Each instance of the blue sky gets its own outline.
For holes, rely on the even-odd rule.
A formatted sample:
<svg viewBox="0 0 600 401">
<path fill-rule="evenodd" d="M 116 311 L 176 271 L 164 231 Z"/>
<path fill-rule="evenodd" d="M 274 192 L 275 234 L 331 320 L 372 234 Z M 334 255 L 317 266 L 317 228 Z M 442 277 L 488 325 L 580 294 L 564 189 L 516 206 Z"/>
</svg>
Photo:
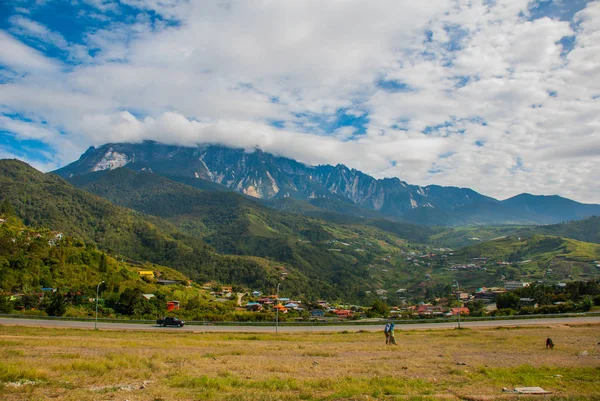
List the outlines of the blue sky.
<svg viewBox="0 0 600 401">
<path fill-rule="evenodd" d="M 556 194 L 586 202 L 600 203 L 600 156 L 600 1 L 576 0 L 499 1 L 432 0 L 420 5 L 413 1 L 267 1 L 90 0 L 11 0 L 0 3 L 0 158 L 21 158 L 45 172 L 75 161 L 86 148 L 110 142 L 153 140 L 184 145 L 211 143 L 250 148 L 256 147 L 310 164 L 345 164 L 380 178 L 393 176 L 418 185 L 438 184 L 468 187 L 501 199 L 521 193 Z"/>
</svg>

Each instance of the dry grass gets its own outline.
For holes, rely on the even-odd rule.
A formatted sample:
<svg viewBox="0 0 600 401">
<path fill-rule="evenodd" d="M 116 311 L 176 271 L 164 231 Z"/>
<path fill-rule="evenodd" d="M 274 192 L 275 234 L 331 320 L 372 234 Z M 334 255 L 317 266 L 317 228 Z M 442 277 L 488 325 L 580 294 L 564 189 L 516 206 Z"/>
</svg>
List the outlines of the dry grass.
<svg viewBox="0 0 600 401">
<path fill-rule="evenodd" d="M 600 400 L 600 325 L 533 327 L 493 329 L 438 330 L 395 332 L 399 346 L 385 346 L 383 333 L 355 333 L 241 334 L 202 334 L 178 332 L 121 332 L 13 327 L 0 326 L 0 400 L 34 400 L 50 398 L 64 400 L 347 400 L 468 400 L 517 399 L 517 396 L 501 392 L 503 387 L 540 386 L 554 394 L 550 397 L 538 396 L 532 399 L 579 400 Z M 556 345 L 555 350 L 545 350 L 544 345 L 547 336 L 552 337 Z M 520 395 L 519 400 L 529 399 Z"/>
</svg>

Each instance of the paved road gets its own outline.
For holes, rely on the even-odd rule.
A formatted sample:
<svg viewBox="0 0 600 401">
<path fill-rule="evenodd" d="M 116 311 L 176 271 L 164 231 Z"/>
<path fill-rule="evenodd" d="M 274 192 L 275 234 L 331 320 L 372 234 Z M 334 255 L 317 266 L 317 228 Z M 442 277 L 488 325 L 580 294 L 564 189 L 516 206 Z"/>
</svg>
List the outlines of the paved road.
<svg viewBox="0 0 600 401">
<path fill-rule="evenodd" d="M 254 333 L 275 332 L 275 326 L 232 326 L 210 325 L 187 325 L 183 328 L 171 327 L 164 328 L 153 324 L 115 323 L 98 322 L 98 329 L 103 330 L 169 331 L 184 332 L 238 332 Z M 514 320 L 473 321 L 461 322 L 462 327 L 471 328 L 479 327 L 522 326 L 540 325 L 547 326 L 552 326 L 568 324 L 600 324 L 600 316 L 591 316 L 587 317 L 553 318 L 545 318 Z M 42 327 L 88 329 L 94 329 L 94 322 L 69 321 L 15 318 L 0 318 L 0 326 L 19 326 Z M 371 331 L 382 331 L 383 323 L 368 325 L 303 326 L 279 326 L 279 332 L 285 333 L 300 332 L 310 332 Z M 457 326 L 456 322 L 448 322 L 446 323 L 430 323 L 396 324 L 396 330 L 450 329 Z"/>
</svg>

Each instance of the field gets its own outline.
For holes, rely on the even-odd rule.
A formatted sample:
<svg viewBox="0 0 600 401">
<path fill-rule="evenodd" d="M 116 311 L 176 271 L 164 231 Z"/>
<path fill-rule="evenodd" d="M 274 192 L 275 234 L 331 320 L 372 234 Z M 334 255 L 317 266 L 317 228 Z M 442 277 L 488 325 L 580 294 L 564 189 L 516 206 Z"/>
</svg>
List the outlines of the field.
<svg viewBox="0 0 600 401">
<path fill-rule="evenodd" d="M 600 325 L 559 325 L 551 327 L 523 327 L 488 329 L 396 331 L 398 346 L 385 346 L 383 333 L 357 332 L 278 334 L 188 333 L 172 330 L 156 333 L 13 327 L 0 326 L 0 398 L 4 400 L 32 400 L 47 399 L 70 400 L 367 400 L 504 400 L 508 399 L 581 400 L 600 400 Z M 538 386 L 553 393 L 549 395 L 526 396 L 511 394 L 502 390 L 523 386 Z M 557 346 L 552 350 L 545 350 L 545 340 L 550 335 Z"/>
</svg>

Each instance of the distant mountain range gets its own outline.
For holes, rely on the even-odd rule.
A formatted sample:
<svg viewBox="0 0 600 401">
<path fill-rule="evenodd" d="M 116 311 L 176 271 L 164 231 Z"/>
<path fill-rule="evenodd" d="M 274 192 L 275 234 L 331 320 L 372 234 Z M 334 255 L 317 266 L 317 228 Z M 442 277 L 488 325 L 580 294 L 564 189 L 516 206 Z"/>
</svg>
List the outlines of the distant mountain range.
<svg viewBox="0 0 600 401">
<path fill-rule="evenodd" d="M 426 225 L 509 224 L 548 224 L 600 215 L 600 205 L 583 204 L 558 196 L 538 196 L 524 194 L 502 201 L 480 194 L 468 188 L 446 187 L 432 185 L 423 187 L 409 184 L 396 178 L 376 179 L 357 170 L 341 165 L 308 166 L 291 159 L 280 157 L 255 149 L 251 151 L 214 146 L 183 147 L 147 141 L 138 144 L 118 143 L 89 148 L 79 160 L 54 172 L 67 179 L 125 166 L 132 170 L 152 172 L 201 189 L 235 191 L 264 201 L 271 207 L 286 210 L 292 205 L 296 212 L 311 214 L 333 212 L 368 218 L 384 217 L 388 219 Z"/>
</svg>

